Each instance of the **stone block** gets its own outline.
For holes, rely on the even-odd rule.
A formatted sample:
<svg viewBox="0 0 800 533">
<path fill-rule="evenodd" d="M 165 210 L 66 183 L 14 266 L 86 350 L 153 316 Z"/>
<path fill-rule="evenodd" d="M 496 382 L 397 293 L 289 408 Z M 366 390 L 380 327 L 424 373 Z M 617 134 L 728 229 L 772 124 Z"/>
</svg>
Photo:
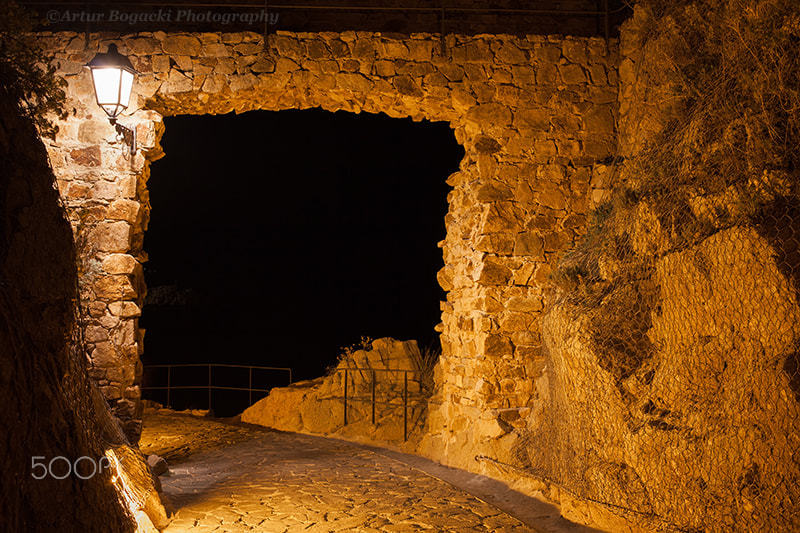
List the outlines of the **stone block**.
<svg viewBox="0 0 800 533">
<path fill-rule="evenodd" d="M 499 233 L 510 233 L 518 231 L 522 223 L 523 211 L 512 202 L 499 201 L 491 203 L 486 211 L 479 229 L 480 233 L 484 234 Z"/>
<path fill-rule="evenodd" d="M 542 108 L 536 109 L 523 109 L 516 112 L 514 123 L 520 131 L 527 130 L 531 130 L 548 131 L 550 128 L 550 123 L 549 110 Z"/>
<path fill-rule="evenodd" d="M 201 88 L 203 92 L 212 94 L 221 92 L 226 84 L 226 80 L 224 76 L 215 75 L 206 77 Z"/>
<path fill-rule="evenodd" d="M 113 302 L 108 304 L 108 310 L 113 315 L 122 318 L 131 318 L 141 316 L 141 310 L 136 303 L 129 301 L 122 301 L 120 302 Z"/>
<path fill-rule="evenodd" d="M 108 331 L 104 327 L 100 326 L 87 326 L 84 330 L 84 337 L 86 342 L 93 343 L 97 343 L 109 340 L 108 339 Z"/>
<path fill-rule="evenodd" d="M 538 258 L 543 258 L 544 244 L 543 238 L 537 233 L 529 231 L 517 234 L 514 241 L 513 252 L 515 256 L 532 256 Z"/>
<path fill-rule="evenodd" d="M 479 186 L 476 192 L 476 199 L 481 202 L 488 202 L 508 200 L 513 200 L 513 192 L 504 184 L 496 180 L 492 180 Z"/>
<path fill-rule="evenodd" d="M 133 256 L 126 254 L 112 254 L 103 259 L 102 263 L 102 267 L 105 272 L 109 274 L 130 274 L 134 272 L 138 264 L 136 260 Z"/>
<path fill-rule="evenodd" d="M 453 289 L 453 267 L 447 265 L 441 269 L 437 273 L 437 280 L 439 284 L 443 290 L 448 292 Z"/>
<path fill-rule="evenodd" d="M 505 42 L 495 54 L 495 60 L 500 63 L 515 64 L 527 64 L 528 59 L 524 51 L 514 44 L 510 42 Z"/>
<path fill-rule="evenodd" d="M 385 41 L 378 44 L 381 57 L 407 59 L 409 56 L 409 49 L 407 45 L 401 42 L 393 41 Z"/>
<path fill-rule="evenodd" d="M 590 79 L 593 84 L 598 85 L 604 85 L 609 82 L 605 67 L 601 64 L 592 64 L 588 66 Z"/>
<path fill-rule="evenodd" d="M 260 58 L 250 66 L 250 70 L 254 73 L 260 74 L 261 73 L 270 73 L 275 71 L 276 67 L 275 61 L 269 58 Z"/>
<path fill-rule="evenodd" d="M 89 147 L 72 149 L 69 153 L 71 159 L 75 164 L 88 167 L 99 167 L 102 163 L 102 154 L 99 146 L 91 146 Z"/>
<path fill-rule="evenodd" d="M 88 308 L 89 314 L 92 318 L 99 318 L 105 315 L 106 309 L 106 304 L 102 302 L 93 301 L 88 304 Z"/>
<path fill-rule="evenodd" d="M 544 236 L 544 248 L 546 252 L 557 252 L 562 251 L 571 240 L 570 235 L 566 232 L 560 231 L 558 232 L 553 232 L 549 233 Z"/>
<path fill-rule="evenodd" d="M 375 59 L 376 53 L 376 49 L 372 40 L 368 39 L 358 39 L 354 42 L 352 55 L 355 59 L 371 61 Z"/>
<path fill-rule="evenodd" d="M 475 248 L 477 251 L 501 255 L 511 255 L 514 248 L 514 236 L 510 234 L 489 234 L 487 235 L 481 235 L 477 240 L 475 244 Z"/>
<path fill-rule="evenodd" d="M 510 339 L 504 335 L 496 334 L 486 335 L 483 341 L 482 346 L 480 351 L 487 357 L 510 357 L 513 353 L 513 348 Z"/>
<path fill-rule="evenodd" d="M 411 76 L 403 75 L 394 77 L 393 84 L 396 89 L 400 94 L 419 98 L 423 96 L 424 94 L 422 90 L 416 82 Z"/>
<path fill-rule="evenodd" d="M 258 84 L 258 79 L 253 73 L 249 73 L 242 76 L 235 77 L 229 81 L 229 87 L 232 92 L 235 92 L 249 89 L 253 87 Z"/>
<path fill-rule="evenodd" d="M 98 298 L 110 300 L 116 300 L 135 299 L 138 295 L 136 290 L 131 282 L 129 276 L 115 275 L 117 276 L 102 276 L 98 278 L 94 285 L 94 290 Z"/>
<path fill-rule="evenodd" d="M 69 199 L 80 199 L 85 198 L 88 194 L 90 188 L 87 184 L 80 182 L 71 182 L 67 184 L 66 189 L 65 196 Z"/>
<path fill-rule="evenodd" d="M 118 199 L 111 204 L 106 214 L 106 217 L 111 220 L 120 220 L 132 224 L 136 223 L 139 218 L 141 210 L 141 203 L 127 199 Z"/>
<path fill-rule="evenodd" d="M 511 332 L 528 330 L 534 320 L 531 314 L 523 312 L 509 312 L 504 314 L 499 323 L 502 330 Z"/>
<path fill-rule="evenodd" d="M 170 57 L 167 55 L 156 55 L 152 57 L 152 66 L 153 72 L 158 73 L 168 72 L 171 67 Z"/>
<path fill-rule="evenodd" d="M 556 184 L 549 182 L 543 182 L 539 185 L 540 190 L 536 192 L 536 199 L 539 204 L 548 208 L 556 210 L 560 210 L 566 208 L 566 199 L 564 194 Z"/>
<path fill-rule="evenodd" d="M 117 197 L 119 193 L 117 185 L 114 183 L 103 180 L 99 180 L 93 185 L 89 195 L 90 198 L 104 200 L 112 200 Z"/>
<path fill-rule="evenodd" d="M 170 55 L 175 55 L 196 56 L 200 54 L 202 47 L 201 41 L 195 37 L 184 35 L 170 35 L 165 38 L 161 44 L 163 52 Z"/>
<path fill-rule="evenodd" d="M 562 112 L 551 117 L 551 124 L 553 127 L 554 132 L 561 134 L 569 135 L 582 129 L 582 122 L 581 117 L 576 115 Z"/>
<path fill-rule="evenodd" d="M 585 64 L 588 62 L 587 45 L 585 40 L 571 39 L 566 39 L 562 45 L 562 51 L 563 57 L 572 63 L 579 64 Z"/>
<path fill-rule="evenodd" d="M 134 344 L 136 335 L 136 321 L 131 319 L 121 319 L 119 324 L 113 334 L 113 341 L 118 346 L 129 346 Z M 108 305 L 111 310 L 111 306 L 115 304 L 113 303 Z M 122 302 L 114 302 L 118 304 Z"/>
<path fill-rule="evenodd" d="M 509 311 L 518 312 L 538 312 L 544 309 L 544 303 L 541 296 L 524 297 L 520 296 L 516 296 L 509 299 L 506 307 Z"/>
<path fill-rule="evenodd" d="M 535 161 L 540 162 L 546 162 L 558 154 L 557 146 L 553 140 L 546 139 L 548 140 L 535 141 L 533 145 L 533 149 L 535 157 Z"/>
<path fill-rule="evenodd" d="M 609 106 L 603 105 L 595 105 L 587 112 L 583 118 L 584 127 L 587 133 L 595 135 L 613 135 L 616 129 L 614 116 Z"/>
<path fill-rule="evenodd" d="M 203 46 L 203 57 L 226 57 L 231 56 L 231 49 L 224 44 L 220 43 L 216 43 Z"/>
<path fill-rule="evenodd" d="M 91 352 L 91 362 L 94 367 L 102 368 L 115 367 L 119 364 L 117 352 L 114 345 L 110 342 L 100 342 L 95 344 L 94 348 Z"/>
<path fill-rule="evenodd" d="M 193 80 L 180 71 L 174 69 L 170 71 L 167 83 L 162 85 L 161 90 L 162 92 L 171 93 L 182 93 L 191 91 L 193 87 Z"/>
<path fill-rule="evenodd" d="M 102 252 L 125 252 L 130 249 L 131 241 L 131 226 L 125 222 L 120 221 L 118 222 L 104 222 L 98 225 L 92 236 L 98 250 Z"/>
<path fill-rule="evenodd" d="M 159 41 L 153 38 L 147 37 L 140 37 L 138 38 L 125 39 L 125 44 L 130 54 L 137 56 L 149 56 L 160 52 Z"/>
<path fill-rule="evenodd" d="M 510 269 L 504 265 L 490 260 L 485 260 L 478 268 L 474 279 L 481 285 L 506 285 L 511 278 L 512 274 Z"/>
<path fill-rule="evenodd" d="M 555 44 L 545 44 L 543 45 L 538 45 L 533 47 L 533 56 L 539 63 L 546 64 L 556 64 L 561 57 L 562 53 L 562 48 Z"/>
<path fill-rule="evenodd" d="M 460 66 L 454 64 L 446 63 L 438 66 L 439 71 L 451 82 L 459 82 L 463 80 L 465 73 L 464 69 Z"/>
<path fill-rule="evenodd" d="M 431 61 L 432 57 L 433 45 L 434 43 L 428 40 L 410 40 L 407 45 L 409 50 L 408 56 L 412 61 L 427 63 Z"/>
<path fill-rule="evenodd" d="M 470 108 L 467 114 L 467 118 L 480 124 L 504 126 L 510 124 L 512 119 L 512 114 L 510 110 L 507 106 L 497 103 L 487 103 L 474 106 Z"/>
<path fill-rule="evenodd" d="M 258 43 L 241 43 L 234 46 L 234 51 L 241 55 L 257 55 L 263 51 L 263 46 Z"/>
<path fill-rule="evenodd" d="M 540 85 L 554 85 L 558 78 L 558 71 L 556 66 L 551 63 L 541 63 L 536 70 L 536 83 Z"/>
<path fill-rule="evenodd" d="M 78 141 L 89 144 L 98 144 L 105 141 L 106 136 L 110 134 L 113 130 L 106 120 L 83 120 L 78 127 Z"/>
</svg>

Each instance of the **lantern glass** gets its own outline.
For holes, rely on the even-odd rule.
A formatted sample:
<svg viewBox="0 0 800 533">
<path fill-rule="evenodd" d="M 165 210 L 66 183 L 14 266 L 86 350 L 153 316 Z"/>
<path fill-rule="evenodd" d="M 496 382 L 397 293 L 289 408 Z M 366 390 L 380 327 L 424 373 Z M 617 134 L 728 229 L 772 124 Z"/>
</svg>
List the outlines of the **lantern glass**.
<svg viewBox="0 0 800 533">
<path fill-rule="evenodd" d="M 133 83 L 133 73 L 121 68 L 94 68 L 92 71 L 93 80 L 97 102 L 105 111 L 109 117 L 114 118 L 128 107 Z"/>
</svg>

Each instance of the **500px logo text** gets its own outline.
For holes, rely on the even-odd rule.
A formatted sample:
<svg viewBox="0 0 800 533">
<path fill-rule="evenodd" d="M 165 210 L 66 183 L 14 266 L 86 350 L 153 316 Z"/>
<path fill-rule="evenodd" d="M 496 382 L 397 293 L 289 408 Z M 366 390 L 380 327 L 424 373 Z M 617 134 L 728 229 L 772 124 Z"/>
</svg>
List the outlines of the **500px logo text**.
<svg viewBox="0 0 800 533">
<path fill-rule="evenodd" d="M 47 461 L 45 456 L 32 456 L 31 461 L 31 474 L 34 479 L 41 480 L 49 476 L 57 480 L 61 480 L 65 479 L 74 473 L 77 478 L 84 480 L 89 479 L 111 467 L 111 462 L 109 458 L 104 456 L 96 460 L 87 456 L 82 456 L 72 461 L 66 457 L 62 456 L 57 456 Z"/>
</svg>

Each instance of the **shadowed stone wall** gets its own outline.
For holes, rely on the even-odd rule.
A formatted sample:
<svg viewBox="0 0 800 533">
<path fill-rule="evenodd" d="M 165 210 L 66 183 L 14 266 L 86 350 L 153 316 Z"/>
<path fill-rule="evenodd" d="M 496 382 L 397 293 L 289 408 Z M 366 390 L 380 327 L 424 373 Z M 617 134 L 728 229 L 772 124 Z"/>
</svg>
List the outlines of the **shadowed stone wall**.
<svg viewBox="0 0 800 533">
<path fill-rule="evenodd" d="M 137 322 L 145 292 L 141 266 L 147 256 L 141 245 L 149 214 L 147 183 L 150 162 L 160 157 L 161 116 L 322 107 L 330 111 L 371 112 L 419 120 L 448 121 L 466 153 L 459 172 L 443 177 L 451 186 L 446 238 L 441 244 L 445 265 L 437 277 L 449 296 L 441 305 L 443 355 L 437 377 L 438 386 L 423 452 L 453 464 L 478 470 L 473 456 L 482 451 L 494 455 L 509 427 L 525 426 L 538 401 L 533 385 L 543 366 L 539 321 L 544 304 L 541 287 L 560 254 L 583 233 L 592 194 L 593 168 L 614 152 L 617 106 L 617 45 L 598 38 L 483 36 L 465 38 L 449 35 L 444 57 L 438 37 L 420 33 L 404 38 L 359 32 L 272 35 L 266 52 L 261 35 L 250 33 L 154 33 L 109 37 L 93 34 L 87 51 L 82 33 L 42 34 L 42 42 L 51 51 L 68 84 L 69 106 L 74 112 L 48 147 L 60 190 L 67 205 L 83 257 L 82 298 L 87 318 L 86 339 L 92 346 L 92 373 L 133 439 L 139 432 L 142 337 Z M 87 61 L 113 42 L 139 71 L 130 107 L 121 121 L 137 127 L 141 151 L 127 158 L 104 114 L 95 104 Z"/>
<path fill-rule="evenodd" d="M 0 511 L 3 531 L 52 532 L 133 532 L 134 524 L 111 483 L 112 473 L 106 468 L 96 469 L 109 445 L 101 411 L 92 401 L 92 385 L 88 378 L 84 353 L 68 342 L 76 330 L 75 304 L 76 292 L 75 256 L 70 230 L 54 186 L 55 179 L 47 163 L 47 154 L 32 122 L 22 114 L 16 99 L 4 87 L 0 88 L 0 270 L 0 403 L 0 459 L 4 467 L 0 476 Z"/>
</svg>

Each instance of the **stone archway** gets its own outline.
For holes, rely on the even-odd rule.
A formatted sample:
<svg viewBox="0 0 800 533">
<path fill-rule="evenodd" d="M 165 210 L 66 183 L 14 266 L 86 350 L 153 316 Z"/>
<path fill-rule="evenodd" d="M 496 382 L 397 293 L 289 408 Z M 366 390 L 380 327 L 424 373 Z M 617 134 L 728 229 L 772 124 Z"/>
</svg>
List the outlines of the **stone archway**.
<svg viewBox="0 0 800 533">
<path fill-rule="evenodd" d="M 535 383 L 543 368 L 539 321 L 544 302 L 541 286 L 556 259 L 583 231 L 591 196 L 592 165 L 614 152 L 617 97 L 616 46 L 598 38 L 482 36 L 468 39 L 450 36 L 445 58 L 437 36 L 418 34 L 402 38 L 360 32 L 272 35 L 267 53 L 260 35 L 252 33 L 140 33 L 111 39 L 92 37 L 90 50 L 84 50 L 84 36 L 73 33 L 50 34 L 42 38 L 69 84 L 69 107 L 75 111 L 48 150 L 84 257 L 82 294 L 86 315 L 85 335 L 93 365 L 92 373 L 134 440 L 139 432 L 142 337 L 137 321 L 145 291 L 141 265 L 147 258 L 141 246 L 149 212 L 147 185 L 149 162 L 160 157 L 161 116 L 320 107 L 330 111 L 383 112 L 391 116 L 449 122 L 466 154 L 459 171 L 446 179 L 451 188 L 443 249 L 445 265 L 437 277 L 449 296 L 442 304 L 442 358 L 438 384 L 439 407 L 431 414 L 425 453 L 459 466 L 476 468 L 471 459 L 503 432 L 499 417 L 524 427 L 537 398 Z M 93 97 L 90 78 L 82 65 L 113 41 L 140 72 L 127 122 L 136 124 L 142 151 L 128 160 Z"/>
</svg>

